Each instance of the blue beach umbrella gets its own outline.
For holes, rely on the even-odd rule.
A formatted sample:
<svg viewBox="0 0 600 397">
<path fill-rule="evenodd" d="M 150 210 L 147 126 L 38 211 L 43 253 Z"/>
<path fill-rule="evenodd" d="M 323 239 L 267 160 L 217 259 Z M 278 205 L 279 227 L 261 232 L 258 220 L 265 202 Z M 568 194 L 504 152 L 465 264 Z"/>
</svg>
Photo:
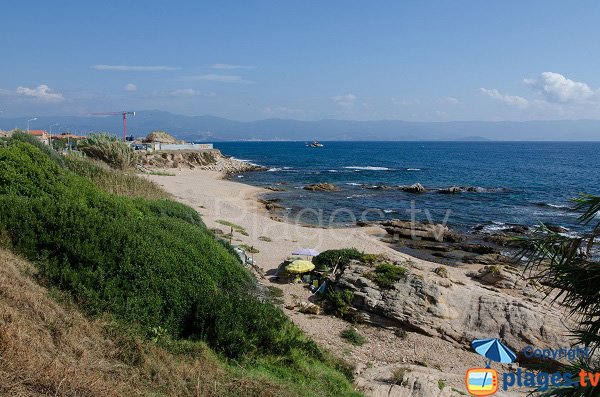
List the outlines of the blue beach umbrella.
<svg viewBox="0 0 600 397">
<path fill-rule="evenodd" d="M 489 339 L 473 340 L 472 345 L 473 349 L 479 354 L 487 359 L 486 364 L 486 368 L 490 368 L 491 361 L 493 361 L 508 364 L 516 360 L 516 354 L 513 352 L 498 339 L 492 338 L 494 339 Z M 485 386 L 487 378 L 488 372 L 486 372 L 481 386 Z"/>
<path fill-rule="evenodd" d="M 473 340 L 472 345 L 473 349 L 479 354 L 488 359 L 488 366 L 491 361 L 508 364 L 514 362 L 517 358 L 515 353 L 510 350 L 510 349 L 497 339 L 489 339 Z"/>
</svg>

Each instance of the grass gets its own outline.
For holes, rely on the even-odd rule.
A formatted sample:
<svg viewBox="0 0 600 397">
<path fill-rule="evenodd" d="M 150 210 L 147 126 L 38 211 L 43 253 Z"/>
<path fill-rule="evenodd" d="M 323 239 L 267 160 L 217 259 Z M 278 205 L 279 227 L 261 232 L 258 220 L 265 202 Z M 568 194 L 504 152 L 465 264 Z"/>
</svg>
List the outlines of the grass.
<svg viewBox="0 0 600 397">
<path fill-rule="evenodd" d="M 274 357 L 254 366 L 241 366 L 224 361 L 201 341 L 174 340 L 159 331 L 160 337 L 154 341 L 147 339 L 136 329 L 125 325 L 106 315 L 91 319 L 82 314 L 64 292 L 49 290 L 37 283 L 36 269 L 33 264 L 0 248 L 0 282 L 4 299 L 0 300 L 0 315 L 7 320 L 0 328 L 0 343 L 3 361 L 11 365 L 0 365 L 0 395 L 45 397 L 57 396 L 119 397 L 123 396 L 204 397 L 257 396 L 279 397 L 312 396 L 315 389 L 327 388 L 318 380 L 327 379 L 334 384 L 333 389 L 346 396 L 357 395 L 343 388 L 342 363 L 336 362 L 331 367 L 321 363 L 313 368 L 309 359 L 304 359 L 296 374 L 294 369 L 280 365 Z M 299 381 L 307 372 L 306 385 Z"/>
<path fill-rule="evenodd" d="M 64 158 L 66 167 L 71 171 L 80 176 L 90 180 L 99 188 L 108 193 L 123 196 L 150 199 L 168 199 L 172 197 L 159 186 L 153 182 L 135 175 L 112 169 L 102 162 L 71 155 Z"/>
<path fill-rule="evenodd" d="M 369 272 L 366 276 L 377 284 L 380 288 L 390 288 L 397 282 L 401 280 L 406 278 L 407 273 L 407 269 L 403 268 L 403 267 L 388 263 L 383 263 L 376 266 L 374 272 Z"/>
<path fill-rule="evenodd" d="M 133 149 L 126 143 L 117 139 L 115 136 L 104 133 L 99 134 L 91 134 L 86 138 L 79 141 L 77 145 L 77 149 L 91 158 L 102 161 L 114 168 L 124 170 L 132 168 L 137 163 L 137 158 Z"/>
<path fill-rule="evenodd" d="M 249 235 L 247 231 L 241 226 L 231 222 L 224 220 L 216 220 L 215 222 L 225 226 L 227 226 L 231 228 L 236 232 L 245 236 Z"/>
<path fill-rule="evenodd" d="M 284 295 L 283 290 L 277 287 L 273 286 L 267 286 L 267 294 L 268 298 L 272 303 L 276 304 L 281 305 L 284 303 L 284 298 L 283 300 Z"/>
<path fill-rule="evenodd" d="M 359 334 L 354 328 L 350 327 L 346 329 L 342 331 L 341 330 L 340 336 L 348 342 L 356 346 L 360 346 L 364 345 L 367 341 L 365 337 Z"/>
<path fill-rule="evenodd" d="M 175 174 L 173 173 L 162 171 L 150 171 L 145 173 L 147 175 L 164 176 L 175 176 Z"/>
<path fill-rule="evenodd" d="M 260 252 L 258 249 L 252 246 L 250 246 L 246 244 L 241 244 L 240 247 L 241 248 L 248 253 L 252 254 L 256 254 Z"/>
<path fill-rule="evenodd" d="M 0 228 L 8 246 L 33 261 L 44 282 L 70 295 L 76 305 L 95 321 L 108 315 L 124 330 L 133 334 L 111 333 L 108 338 L 116 344 L 106 350 L 114 353 L 114 359 L 132 368 L 142 368 L 150 359 L 161 365 L 160 358 L 146 356 L 149 344 L 160 345 L 169 340 L 168 348 L 207 349 L 216 371 L 210 379 L 220 383 L 219 370 L 229 371 L 229 363 L 242 366 L 245 377 L 241 393 L 253 395 L 254 386 L 264 392 L 263 384 L 272 383 L 295 395 L 310 395 L 316 388 L 332 396 L 355 396 L 347 377 L 348 370 L 316 346 L 273 304 L 261 301 L 256 294 L 256 281 L 241 264 L 231 246 L 217 239 L 205 226 L 195 210 L 179 203 L 164 199 L 152 200 L 140 197 L 134 192 L 130 195 L 113 195 L 104 179 L 84 176 L 91 171 L 102 173 L 98 168 L 80 164 L 76 171 L 35 146 L 17 139 L 0 148 Z M 143 376 L 151 380 L 162 374 L 167 378 L 174 369 L 146 368 Z M 53 338 L 72 332 L 68 325 L 53 324 L 50 333 Z M 204 379 L 193 368 L 205 368 L 197 363 L 189 368 L 192 378 Z M 131 376 L 124 375 L 119 381 L 125 386 L 131 384 Z M 66 375 L 54 374 L 55 388 Z M 190 379 L 190 388 L 197 384 Z M 223 383 L 233 379 L 225 377 Z"/>
<path fill-rule="evenodd" d="M 272 242 L 272 239 L 268 237 L 264 236 L 260 236 L 259 235 L 258 240 L 266 242 Z"/>
<path fill-rule="evenodd" d="M 401 386 L 404 384 L 406 375 L 410 372 L 410 369 L 405 367 L 401 367 L 397 368 L 392 371 L 392 375 L 390 381 L 392 383 Z"/>
<path fill-rule="evenodd" d="M 447 385 L 445 380 L 440 379 L 439 381 L 438 379 L 438 387 L 440 391 L 444 389 Z"/>
</svg>

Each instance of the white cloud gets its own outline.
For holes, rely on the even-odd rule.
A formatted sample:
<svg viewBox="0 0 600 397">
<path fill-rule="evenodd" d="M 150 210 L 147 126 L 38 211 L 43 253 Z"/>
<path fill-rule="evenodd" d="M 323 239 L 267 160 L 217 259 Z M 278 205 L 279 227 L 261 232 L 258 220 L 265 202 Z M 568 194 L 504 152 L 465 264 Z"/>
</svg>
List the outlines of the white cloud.
<svg viewBox="0 0 600 397">
<path fill-rule="evenodd" d="M 8 90 L 2 89 L 0 87 L 0 95 L 8 95 L 12 94 L 12 92 Z"/>
<path fill-rule="evenodd" d="M 456 98 L 448 96 L 449 97 L 443 97 L 438 99 L 437 102 L 440 104 L 451 105 L 455 105 L 459 104 L 459 100 Z"/>
<path fill-rule="evenodd" d="M 63 94 L 52 92 L 48 86 L 44 84 L 34 88 L 23 87 L 19 86 L 16 90 L 16 93 L 21 95 L 28 96 L 35 98 L 41 101 L 48 102 L 60 102 L 64 100 Z"/>
<path fill-rule="evenodd" d="M 177 89 L 169 93 L 169 96 L 178 97 L 190 97 L 203 95 L 200 91 L 189 88 L 185 89 Z"/>
<path fill-rule="evenodd" d="M 355 103 L 357 99 L 358 99 L 356 95 L 352 94 L 347 94 L 345 95 L 335 96 L 331 98 L 333 102 L 334 102 L 339 105 L 345 107 L 352 107 Z"/>
<path fill-rule="evenodd" d="M 130 92 L 134 92 L 137 91 L 137 87 L 136 85 L 132 83 L 128 83 L 123 87 L 124 91 Z"/>
<path fill-rule="evenodd" d="M 525 79 L 522 81 L 536 92 L 541 94 L 548 102 L 559 103 L 579 103 L 584 102 L 594 96 L 594 90 L 585 83 L 573 81 L 558 73 L 552 72 L 544 72 L 536 79 Z"/>
<path fill-rule="evenodd" d="M 253 69 L 256 67 L 252 65 L 240 65 L 230 64 L 216 63 L 211 66 L 211 68 L 219 70 L 224 70 L 245 69 Z"/>
<path fill-rule="evenodd" d="M 479 91 L 483 94 L 488 96 L 494 99 L 519 108 L 525 108 L 529 105 L 529 101 L 523 97 L 510 95 L 506 94 L 502 94 L 501 92 L 496 89 L 492 89 L 480 88 Z"/>
<path fill-rule="evenodd" d="M 196 80 L 205 81 L 219 82 L 230 83 L 253 83 L 252 81 L 246 80 L 241 77 L 242 76 L 236 75 L 212 74 L 203 74 L 205 75 L 189 76 L 182 77 L 183 80 L 189 80 L 198 81 Z"/>
<path fill-rule="evenodd" d="M 111 65 L 100 64 L 96 65 L 92 65 L 91 68 L 96 70 L 105 71 L 132 71 L 149 72 L 170 71 L 179 70 L 179 67 L 163 66 L 143 66 L 121 65 Z"/>
</svg>

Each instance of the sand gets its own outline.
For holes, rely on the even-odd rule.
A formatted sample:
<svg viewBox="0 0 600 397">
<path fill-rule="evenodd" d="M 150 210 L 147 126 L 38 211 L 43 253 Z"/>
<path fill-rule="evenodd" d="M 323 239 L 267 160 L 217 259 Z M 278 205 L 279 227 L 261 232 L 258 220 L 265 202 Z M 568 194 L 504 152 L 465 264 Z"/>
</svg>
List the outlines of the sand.
<svg viewBox="0 0 600 397">
<path fill-rule="evenodd" d="M 253 257 L 257 265 L 268 276 L 259 280 L 262 284 L 275 286 L 283 290 L 285 304 L 307 301 L 311 294 L 308 289 L 299 284 L 271 283 L 268 279 L 286 257 L 299 248 L 313 248 L 319 251 L 353 247 L 365 252 L 385 254 L 391 259 L 401 261 L 411 260 L 414 267 L 429 270 L 440 265 L 413 258 L 394 250 L 376 237 L 385 233 L 380 227 L 331 228 L 325 229 L 308 227 L 274 220 L 257 199 L 267 190 L 224 179 L 219 172 L 202 170 L 174 170 L 175 176 L 144 175 L 149 179 L 160 185 L 176 199 L 197 209 L 208 227 L 221 229 L 225 233 L 230 233 L 230 228 L 219 223 L 219 219 L 231 222 L 244 228 L 248 236 L 234 231 L 233 244 L 245 244 L 259 250 Z M 383 383 L 380 378 L 395 368 L 415 363 L 433 371 L 439 370 L 449 385 L 463 391 L 464 374 L 467 368 L 481 365 L 480 357 L 443 340 L 412 333 L 399 337 L 393 331 L 364 325 L 357 326 L 360 333 L 366 337 L 368 342 L 360 347 L 352 346 L 338 335 L 351 324 L 330 315 L 307 315 L 294 310 L 283 309 L 288 316 L 320 345 L 345 360 L 356 365 L 357 383 L 369 395 L 380 395 L 374 390 Z M 466 279 L 464 269 L 447 268 L 454 279 Z M 267 238 L 271 241 L 263 241 L 258 237 Z"/>
</svg>

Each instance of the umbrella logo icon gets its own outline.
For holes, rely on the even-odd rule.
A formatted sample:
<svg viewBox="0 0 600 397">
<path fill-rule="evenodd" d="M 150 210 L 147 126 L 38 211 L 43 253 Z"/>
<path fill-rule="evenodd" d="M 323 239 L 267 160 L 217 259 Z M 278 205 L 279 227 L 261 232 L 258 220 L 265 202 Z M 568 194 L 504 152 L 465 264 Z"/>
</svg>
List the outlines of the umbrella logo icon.
<svg viewBox="0 0 600 397">
<path fill-rule="evenodd" d="M 475 351 L 486 359 L 486 368 L 472 368 L 467 371 L 466 378 L 466 387 L 468 392 L 474 396 L 490 396 L 496 393 L 498 389 L 498 373 L 490 367 L 492 361 L 508 364 L 514 362 L 517 358 L 515 353 L 497 339 L 482 339 L 472 341 L 472 346 Z"/>
</svg>

